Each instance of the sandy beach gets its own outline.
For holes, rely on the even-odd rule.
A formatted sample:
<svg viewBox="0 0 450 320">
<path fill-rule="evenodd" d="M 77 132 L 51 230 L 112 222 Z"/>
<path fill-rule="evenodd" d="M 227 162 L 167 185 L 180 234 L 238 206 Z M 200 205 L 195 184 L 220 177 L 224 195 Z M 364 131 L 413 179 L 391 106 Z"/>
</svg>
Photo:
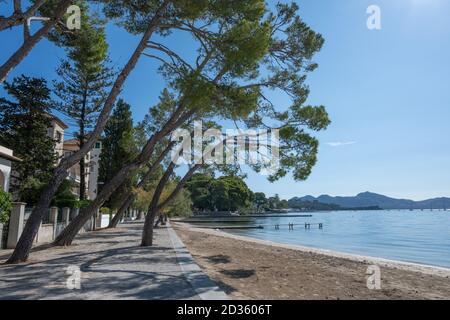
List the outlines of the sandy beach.
<svg viewBox="0 0 450 320">
<path fill-rule="evenodd" d="M 204 272 L 217 282 L 222 289 L 233 299 L 401 299 L 450 299 L 450 269 L 430 267 L 381 259 L 344 254 L 336 252 L 279 244 L 243 237 L 235 236 L 221 231 L 193 228 L 185 224 L 173 223 L 172 225 Z M 381 271 L 381 290 L 370 290 L 367 286 L 367 268 L 371 265 L 378 265 Z"/>
</svg>

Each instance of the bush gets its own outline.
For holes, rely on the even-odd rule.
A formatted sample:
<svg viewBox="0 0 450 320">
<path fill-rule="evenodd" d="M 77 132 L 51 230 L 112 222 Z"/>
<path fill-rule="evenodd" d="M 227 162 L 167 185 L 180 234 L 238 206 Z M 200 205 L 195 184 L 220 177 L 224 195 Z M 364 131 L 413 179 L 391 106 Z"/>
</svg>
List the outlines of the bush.
<svg viewBox="0 0 450 320">
<path fill-rule="evenodd" d="M 66 179 L 62 183 L 58 189 L 52 202 L 51 205 L 54 206 L 61 208 L 67 207 L 69 208 L 73 208 L 77 207 L 78 203 L 77 197 L 72 193 L 72 189 L 74 188 L 74 183 L 71 181 Z"/>
<path fill-rule="evenodd" d="M 75 208 L 82 209 L 88 207 L 91 203 L 93 201 L 89 200 L 77 200 L 76 203 Z"/>
<path fill-rule="evenodd" d="M 12 207 L 12 195 L 4 191 L 0 190 L 0 223 L 6 223 L 9 219 L 10 214 Z"/>
<path fill-rule="evenodd" d="M 41 181 L 40 179 L 33 177 L 31 177 L 22 182 L 22 184 L 20 188 L 20 201 L 23 202 L 27 203 L 28 206 L 33 206 L 38 202 L 40 194 L 42 190 L 45 186 L 45 181 Z"/>
<path fill-rule="evenodd" d="M 254 212 L 253 208 L 252 208 L 248 206 L 246 207 L 242 207 L 238 208 L 238 211 L 240 215 L 249 215 L 253 213 Z"/>
<path fill-rule="evenodd" d="M 100 210 L 100 212 L 103 216 L 103 214 L 107 215 L 105 214 L 111 214 L 112 212 L 110 211 L 112 210 L 106 207 L 102 207 Z"/>
<path fill-rule="evenodd" d="M 77 202 L 76 198 L 71 197 L 69 198 L 58 198 L 53 201 L 53 205 L 59 208 L 76 208 L 77 206 L 78 200 Z"/>
<path fill-rule="evenodd" d="M 55 206 L 61 208 L 67 207 L 70 208 L 78 208 L 78 200 L 76 195 L 71 191 L 76 187 L 73 181 L 67 179 L 62 182 L 57 191 L 54 197 L 51 202 L 51 206 Z M 41 193 L 46 184 L 46 180 L 41 180 L 37 178 L 29 178 L 24 184 L 21 188 L 21 201 L 27 203 L 28 206 L 34 206 L 38 201 Z"/>
</svg>

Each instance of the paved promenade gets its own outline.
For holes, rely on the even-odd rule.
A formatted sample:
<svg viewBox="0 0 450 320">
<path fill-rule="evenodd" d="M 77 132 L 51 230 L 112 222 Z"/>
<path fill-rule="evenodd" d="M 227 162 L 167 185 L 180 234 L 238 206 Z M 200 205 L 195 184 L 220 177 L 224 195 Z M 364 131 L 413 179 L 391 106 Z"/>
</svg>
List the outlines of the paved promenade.
<svg viewBox="0 0 450 320">
<path fill-rule="evenodd" d="M 171 227 L 155 229 L 154 247 L 144 248 L 139 246 L 143 222 L 128 222 L 113 230 L 105 230 L 83 234 L 75 241 L 73 246 L 67 248 L 55 247 L 45 249 L 41 247 L 33 249 L 28 263 L 19 265 L 0 265 L 0 299 L 145 299 L 227 299 L 226 295 L 202 272 Z M 10 251 L 2 250 L 0 254 L 0 264 L 6 260 Z M 68 289 L 77 285 L 77 269 L 81 272 L 80 289 Z"/>
</svg>

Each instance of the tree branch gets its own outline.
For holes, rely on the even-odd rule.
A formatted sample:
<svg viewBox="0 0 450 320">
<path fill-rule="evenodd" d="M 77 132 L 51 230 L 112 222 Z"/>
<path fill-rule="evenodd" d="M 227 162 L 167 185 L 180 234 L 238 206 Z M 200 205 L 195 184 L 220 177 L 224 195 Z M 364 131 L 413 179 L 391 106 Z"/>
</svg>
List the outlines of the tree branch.
<svg viewBox="0 0 450 320">
<path fill-rule="evenodd" d="M 10 71 L 16 67 L 30 52 L 33 48 L 42 38 L 48 34 L 50 30 L 65 13 L 70 4 L 71 4 L 72 0 L 62 0 L 56 9 L 53 18 L 46 22 L 34 35 L 29 37 L 17 51 L 0 67 L 0 83 L 3 83 Z"/>
<path fill-rule="evenodd" d="M 14 13 L 10 17 L 4 18 L 0 18 L 0 31 L 20 25 L 29 18 L 35 15 L 39 8 L 49 0 L 38 0 L 29 8 L 24 12 L 22 12 L 21 4 L 21 0 L 14 0 Z"/>
</svg>

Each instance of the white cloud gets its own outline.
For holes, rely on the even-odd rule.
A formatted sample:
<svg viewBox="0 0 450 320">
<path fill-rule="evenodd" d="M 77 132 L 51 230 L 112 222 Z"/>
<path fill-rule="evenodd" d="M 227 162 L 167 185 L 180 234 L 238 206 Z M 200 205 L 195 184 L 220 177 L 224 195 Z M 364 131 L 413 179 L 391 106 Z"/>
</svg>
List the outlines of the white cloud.
<svg viewBox="0 0 450 320">
<path fill-rule="evenodd" d="M 341 142 L 343 141 L 339 141 L 337 142 L 327 142 L 326 145 L 328 145 L 332 147 L 339 147 L 343 146 L 352 145 L 358 143 L 355 141 L 349 141 Z"/>
</svg>

